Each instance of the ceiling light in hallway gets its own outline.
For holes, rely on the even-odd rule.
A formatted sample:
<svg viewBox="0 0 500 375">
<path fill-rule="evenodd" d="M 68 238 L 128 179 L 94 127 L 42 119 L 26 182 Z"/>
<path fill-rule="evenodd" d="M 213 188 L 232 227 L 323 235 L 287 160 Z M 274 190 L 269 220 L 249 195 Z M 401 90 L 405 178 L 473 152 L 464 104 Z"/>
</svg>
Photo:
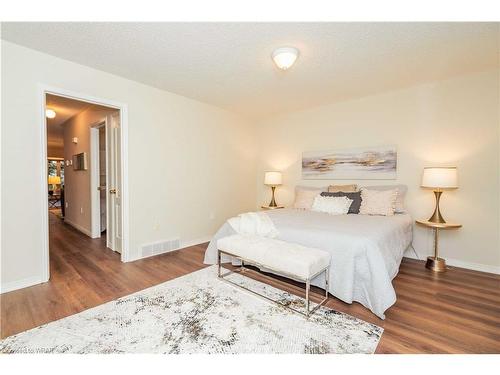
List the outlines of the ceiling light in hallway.
<svg viewBox="0 0 500 375">
<path fill-rule="evenodd" d="M 50 109 L 46 109 L 45 113 L 47 118 L 52 119 L 56 117 L 56 112 L 54 110 Z"/>
</svg>

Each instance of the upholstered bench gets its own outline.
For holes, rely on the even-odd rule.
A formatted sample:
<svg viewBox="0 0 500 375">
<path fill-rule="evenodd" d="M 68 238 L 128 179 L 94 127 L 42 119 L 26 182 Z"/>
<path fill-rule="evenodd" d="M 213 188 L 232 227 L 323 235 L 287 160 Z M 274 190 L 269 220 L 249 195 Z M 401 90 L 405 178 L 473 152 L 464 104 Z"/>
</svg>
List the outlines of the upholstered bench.
<svg viewBox="0 0 500 375">
<path fill-rule="evenodd" d="M 267 297 L 233 282 L 224 277 L 234 272 L 221 273 L 221 255 L 227 255 L 240 260 L 244 271 L 245 264 L 254 265 L 262 269 L 270 270 L 274 273 L 305 283 L 305 290 L 306 312 L 299 311 L 289 306 L 284 306 L 308 317 L 328 300 L 328 290 L 330 259 L 330 254 L 325 251 L 279 240 L 259 236 L 237 235 L 239 234 L 222 238 L 217 241 L 218 255 L 218 277 L 230 283 L 274 302 L 279 303 Z M 322 273 L 325 273 L 325 295 L 321 302 L 310 310 L 310 281 Z"/>
</svg>

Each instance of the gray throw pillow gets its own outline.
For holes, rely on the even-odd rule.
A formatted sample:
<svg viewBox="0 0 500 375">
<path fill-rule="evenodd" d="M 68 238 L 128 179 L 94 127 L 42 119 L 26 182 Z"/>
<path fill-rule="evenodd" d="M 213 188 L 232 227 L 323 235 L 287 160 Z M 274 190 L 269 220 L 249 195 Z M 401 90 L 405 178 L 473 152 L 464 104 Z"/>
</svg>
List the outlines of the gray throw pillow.
<svg viewBox="0 0 500 375">
<path fill-rule="evenodd" d="M 349 209 L 348 214 L 359 214 L 361 203 L 361 192 L 359 191 L 357 192 L 337 192 L 333 193 L 329 192 L 323 192 L 322 191 L 321 196 L 332 197 L 341 197 L 345 196 L 353 201 Z"/>
</svg>

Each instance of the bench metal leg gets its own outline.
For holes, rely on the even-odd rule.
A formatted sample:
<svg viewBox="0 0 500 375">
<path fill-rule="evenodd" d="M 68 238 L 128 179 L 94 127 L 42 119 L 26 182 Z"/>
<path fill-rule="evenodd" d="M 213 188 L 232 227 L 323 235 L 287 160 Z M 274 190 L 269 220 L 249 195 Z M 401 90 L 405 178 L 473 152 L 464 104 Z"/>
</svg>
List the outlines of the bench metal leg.
<svg viewBox="0 0 500 375">
<path fill-rule="evenodd" d="M 328 298 L 329 288 L 330 267 L 328 267 L 325 271 L 325 298 Z"/>
<path fill-rule="evenodd" d="M 308 317 L 310 314 L 310 308 L 309 310 L 310 302 L 309 298 L 310 288 L 310 281 L 308 278 L 306 281 L 306 313 Z"/>
<path fill-rule="evenodd" d="M 320 301 L 311 311 L 310 308 L 310 301 L 309 297 L 310 293 L 310 279 L 306 280 L 306 316 L 309 317 L 320 307 L 325 304 L 329 297 L 329 273 L 330 268 L 328 267 L 323 271 L 325 274 L 325 296 L 322 301 Z"/>
<path fill-rule="evenodd" d="M 217 257 L 218 274 L 218 278 L 221 278 L 221 252 L 222 251 L 218 250 Z"/>
<path fill-rule="evenodd" d="M 317 274 L 310 278 L 305 280 L 305 289 L 306 294 L 305 303 L 305 313 L 289 306 L 283 304 L 264 295 L 247 288 L 225 278 L 225 276 L 235 273 L 240 273 L 246 271 L 244 259 L 233 254 L 224 251 L 218 250 L 217 257 L 218 277 L 223 281 L 241 289 L 249 292 L 257 296 L 265 299 L 290 310 L 296 313 L 298 313 L 308 318 L 318 309 L 323 305 L 324 305 L 329 298 L 329 272 L 330 268 L 328 267 L 319 273 L 325 273 L 325 297 L 311 309 L 310 297 L 311 293 L 310 286 L 311 288 L 311 279 L 314 279 L 318 274 Z M 227 270 L 228 272 L 222 274 L 222 268 L 221 258 L 222 254 L 225 254 L 241 261 L 241 267 L 239 271 Z M 257 264 L 257 266 L 266 267 Z M 251 263 L 248 260 L 247 258 L 247 263 Z"/>
</svg>

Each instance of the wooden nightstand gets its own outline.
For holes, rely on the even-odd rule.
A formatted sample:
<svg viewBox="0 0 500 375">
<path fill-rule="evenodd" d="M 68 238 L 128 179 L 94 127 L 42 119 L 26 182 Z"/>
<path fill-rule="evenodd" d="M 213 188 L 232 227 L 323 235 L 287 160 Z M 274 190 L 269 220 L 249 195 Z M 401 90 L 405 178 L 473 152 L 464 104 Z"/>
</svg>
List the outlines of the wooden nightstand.
<svg viewBox="0 0 500 375">
<path fill-rule="evenodd" d="M 442 272 L 446 271 L 446 266 L 445 259 L 439 258 L 438 253 L 438 249 L 439 229 L 457 229 L 463 226 L 461 224 L 451 223 L 440 223 L 430 222 L 426 220 L 417 220 L 416 223 L 423 226 L 430 228 L 434 230 L 434 256 L 427 257 L 426 268 L 430 269 L 436 272 Z"/>
<path fill-rule="evenodd" d="M 286 207 L 283 206 L 277 206 L 273 207 L 267 206 L 261 206 L 261 209 L 265 210 L 269 210 L 282 209 Z"/>
</svg>

